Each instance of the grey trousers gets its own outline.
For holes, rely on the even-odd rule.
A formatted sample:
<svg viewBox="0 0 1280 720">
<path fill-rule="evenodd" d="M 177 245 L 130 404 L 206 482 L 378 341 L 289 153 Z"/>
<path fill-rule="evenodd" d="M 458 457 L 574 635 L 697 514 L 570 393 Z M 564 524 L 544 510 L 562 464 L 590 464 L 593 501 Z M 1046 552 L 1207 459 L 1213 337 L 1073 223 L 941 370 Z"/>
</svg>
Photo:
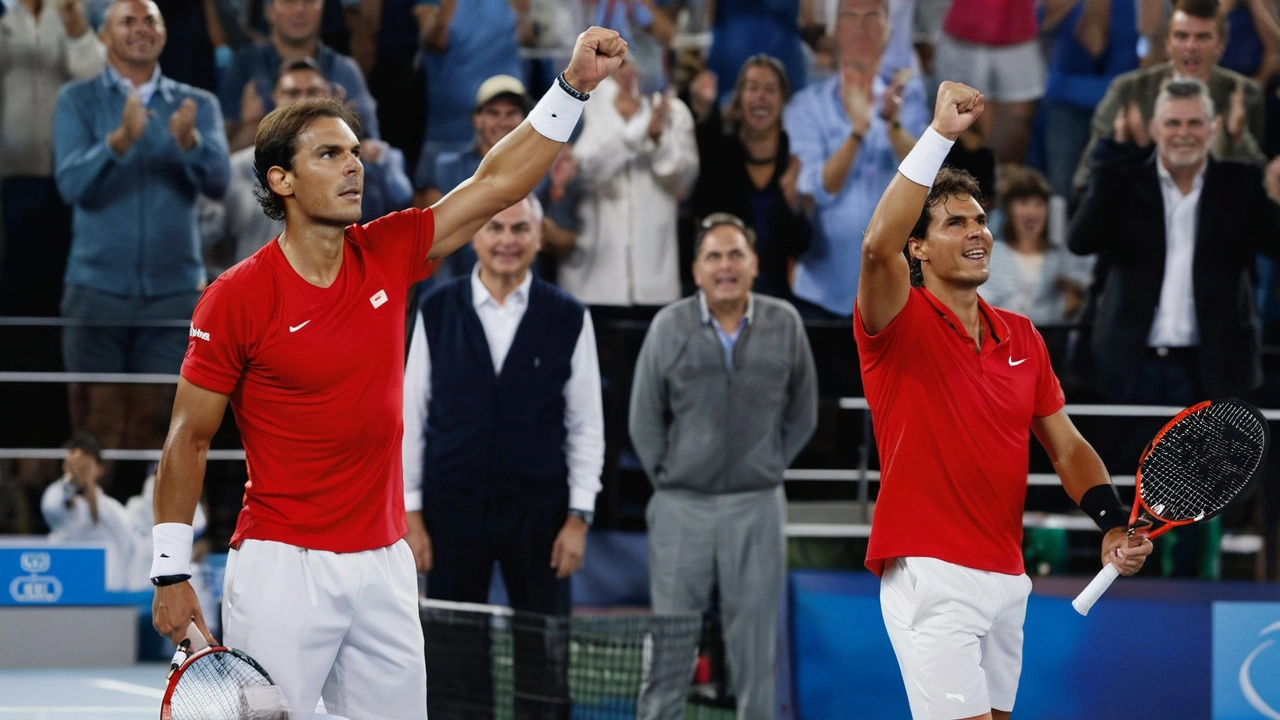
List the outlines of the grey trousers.
<svg viewBox="0 0 1280 720">
<path fill-rule="evenodd" d="M 654 613 L 700 613 L 709 610 L 713 591 L 718 585 L 721 616 L 730 684 L 737 699 L 737 720 L 773 720 L 776 710 L 776 665 L 778 608 L 785 577 L 785 494 L 781 486 L 760 491 L 715 495 L 679 490 L 659 490 L 651 497 L 647 510 L 651 602 Z M 683 717 L 690 682 L 686 681 L 643 688 L 638 716 L 644 720 L 677 720 Z"/>
</svg>

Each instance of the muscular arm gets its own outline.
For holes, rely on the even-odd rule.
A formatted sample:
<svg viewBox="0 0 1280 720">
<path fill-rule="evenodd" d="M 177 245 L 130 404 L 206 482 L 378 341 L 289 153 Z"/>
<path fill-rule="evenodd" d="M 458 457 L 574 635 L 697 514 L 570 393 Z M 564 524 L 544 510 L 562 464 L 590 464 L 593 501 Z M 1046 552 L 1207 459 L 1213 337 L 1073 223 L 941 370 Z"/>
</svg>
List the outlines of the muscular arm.
<svg viewBox="0 0 1280 720">
<path fill-rule="evenodd" d="M 171 522 L 190 524 L 201 494 L 208 450 L 213 436 L 221 425 L 228 401 L 228 396 L 201 388 L 184 379 L 179 379 L 170 427 L 161 456 L 155 482 L 153 510 L 156 524 Z"/>
<path fill-rule="evenodd" d="M 1077 505 L 1086 491 L 1094 486 L 1109 483 L 1111 478 L 1101 459 L 1087 440 L 1082 436 L 1064 411 L 1060 410 L 1050 416 L 1032 419 L 1032 432 L 1045 449 L 1069 496 Z"/>
<path fill-rule="evenodd" d="M 1089 489 L 1097 486 L 1110 484 L 1110 476 L 1102 461 L 1090 444 L 1085 440 L 1062 409 L 1052 415 L 1032 420 L 1032 431 L 1045 449 L 1069 496 L 1078 504 Z M 1141 569 L 1153 549 L 1143 530 L 1130 537 L 1126 526 L 1110 528 L 1103 536 L 1101 546 L 1101 564 L 1111 563 L 1124 575 L 1132 575 Z"/>
</svg>

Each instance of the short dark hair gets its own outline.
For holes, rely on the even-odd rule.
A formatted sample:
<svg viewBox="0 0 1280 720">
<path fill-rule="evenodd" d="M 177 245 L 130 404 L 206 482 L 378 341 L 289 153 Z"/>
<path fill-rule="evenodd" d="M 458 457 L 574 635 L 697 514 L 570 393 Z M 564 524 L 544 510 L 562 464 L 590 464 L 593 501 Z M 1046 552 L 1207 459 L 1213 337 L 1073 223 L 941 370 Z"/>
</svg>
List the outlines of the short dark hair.
<svg viewBox="0 0 1280 720">
<path fill-rule="evenodd" d="M 927 232 L 932 220 L 932 208 L 954 197 L 971 197 L 980 202 L 983 196 L 977 180 L 967 171 L 945 166 L 938 172 L 929 191 L 919 217 L 902 251 L 909 262 L 911 274 L 911 286 L 922 287 L 924 283 L 920 262 L 910 254 L 910 239 L 927 239 Z"/>
<path fill-rule="evenodd" d="M 327 81 L 325 74 L 317 62 L 312 57 L 303 57 L 281 65 L 276 78 L 276 84 L 278 84 L 281 77 L 292 72 L 309 71 L 314 72 L 319 75 Z"/>
<path fill-rule="evenodd" d="M 1171 12 L 1181 11 L 1189 16 L 1204 19 L 1215 20 L 1219 34 L 1219 40 L 1225 43 L 1228 37 L 1229 29 L 1227 16 L 1221 9 L 1219 0 L 1175 0 Z"/>
<path fill-rule="evenodd" d="M 255 140 L 254 163 L 254 172 L 257 183 L 255 195 L 265 214 L 274 221 L 283 221 L 285 216 L 283 198 L 271 190 L 268 179 L 269 169 L 278 166 L 290 172 L 293 168 L 293 161 L 298 149 L 298 138 L 305 129 L 317 120 L 330 117 L 343 120 L 358 137 L 361 130 L 359 117 L 351 103 L 331 98 L 313 98 L 274 109 L 264 117 L 258 128 Z"/>
<path fill-rule="evenodd" d="M 706 235 L 714 228 L 726 225 L 730 225 L 741 231 L 750 249 L 754 252 L 756 243 L 756 232 L 740 218 L 728 212 L 716 212 L 709 215 L 701 221 L 695 241 L 693 256 L 696 262 L 699 255 Z"/>
<path fill-rule="evenodd" d="M 88 432 L 83 431 L 78 433 L 72 438 L 63 443 L 62 448 L 69 451 L 78 450 L 89 456 L 98 464 L 102 464 L 102 448 L 99 442 Z"/>
</svg>

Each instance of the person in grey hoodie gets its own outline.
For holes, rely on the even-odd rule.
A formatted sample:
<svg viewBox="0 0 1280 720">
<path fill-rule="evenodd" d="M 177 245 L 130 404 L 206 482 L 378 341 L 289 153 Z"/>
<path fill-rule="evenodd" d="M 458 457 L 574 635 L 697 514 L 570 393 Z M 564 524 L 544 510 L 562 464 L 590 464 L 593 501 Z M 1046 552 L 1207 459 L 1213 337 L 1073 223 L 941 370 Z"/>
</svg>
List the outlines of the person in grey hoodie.
<svg viewBox="0 0 1280 720">
<path fill-rule="evenodd" d="M 753 231 L 731 213 L 716 213 L 705 218 L 695 249 L 693 272 L 699 292 L 663 308 L 652 321 L 639 355 L 630 404 L 629 429 L 632 443 L 655 490 L 647 508 L 650 584 L 653 611 L 660 614 L 705 612 L 718 585 L 730 682 L 737 700 L 737 718 L 773 718 L 775 711 L 776 620 L 785 571 L 783 472 L 808 442 L 816 426 L 817 384 L 813 358 L 800 316 L 787 302 L 750 293 L 757 271 Z M 685 686 L 647 687 L 642 695 L 642 718 L 683 717 Z"/>
</svg>

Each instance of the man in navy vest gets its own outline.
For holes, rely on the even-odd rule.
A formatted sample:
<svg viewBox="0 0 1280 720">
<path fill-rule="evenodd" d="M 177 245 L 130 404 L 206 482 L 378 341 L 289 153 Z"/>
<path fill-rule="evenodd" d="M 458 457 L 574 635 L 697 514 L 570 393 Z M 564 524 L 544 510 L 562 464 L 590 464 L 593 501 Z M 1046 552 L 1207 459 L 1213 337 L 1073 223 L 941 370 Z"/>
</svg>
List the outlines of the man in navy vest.
<svg viewBox="0 0 1280 720">
<path fill-rule="evenodd" d="M 495 562 L 499 566 L 513 609 L 564 617 L 570 613 L 570 576 L 581 567 L 603 463 L 603 416 L 600 377 L 593 326 L 585 305 L 528 272 L 540 247 L 543 209 L 533 195 L 494 217 L 471 240 L 479 261 L 472 273 L 438 287 L 424 299 L 414 326 L 404 383 L 404 461 L 408 538 L 421 572 L 430 571 L 427 595 L 433 599 L 485 603 Z M 524 654 L 543 673 L 516 674 L 517 698 L 525 681 L 534 696 L 558 698 L 564 703 L 550 713 L 517 713 L 517 717 L 568 717 L 567 642 L 550 642 L 543 631 L 523 634 L 517 626 L 514 651 L 518 663 Z M 487 707 L 493 682 L 472 672 L 462 679 L 448 653 L 434 653 L 428 648 L 428 711 L 433 720 L 452 717 L 465 707 L 469 718 L 477 707 Z M 475 638 L 428 638 L 429 645 L 475 642 Z"/>
</svg>

